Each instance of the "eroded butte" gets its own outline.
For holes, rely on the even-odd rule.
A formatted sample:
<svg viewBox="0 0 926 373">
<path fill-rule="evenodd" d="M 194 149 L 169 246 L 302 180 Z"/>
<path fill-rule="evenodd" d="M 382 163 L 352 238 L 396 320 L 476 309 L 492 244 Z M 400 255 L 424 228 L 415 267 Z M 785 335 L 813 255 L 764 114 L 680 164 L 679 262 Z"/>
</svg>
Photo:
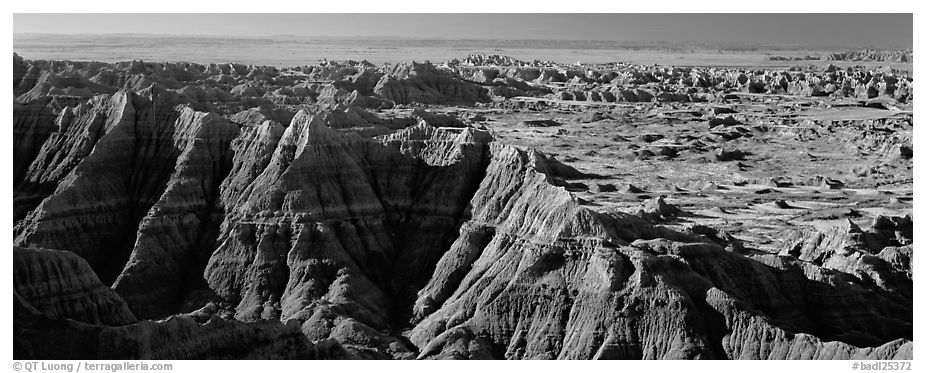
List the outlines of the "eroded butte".
<svg viewBox="0 0 926 373">
<path fill-rule="evenodd" d="M 19 359 L 373 358 L 384 359 L 912 359 L 912 78 L 904 72 L 828 66 L 775 70 L 624 65 L 567 65 L 480 55 L 441 64 L 417 63 L 381 66 L 349 61 L 290 68 L 182 63 L 28 61 L 14 54 L 14 358 Z"/>
</svg>

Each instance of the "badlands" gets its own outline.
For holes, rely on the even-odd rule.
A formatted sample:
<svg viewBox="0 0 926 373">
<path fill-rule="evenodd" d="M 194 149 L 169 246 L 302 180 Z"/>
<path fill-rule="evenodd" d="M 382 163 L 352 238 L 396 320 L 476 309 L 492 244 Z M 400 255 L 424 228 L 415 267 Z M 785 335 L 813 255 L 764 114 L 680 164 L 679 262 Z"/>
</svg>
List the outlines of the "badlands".
<svg viewBox="0 0 926 373">
<path fill-rule="evenodd" d="M 907 62 L 913 53 L 868 51 L 815 61 L 793 60 L 793 68 L 685 67 L 623 64 L 565 64 L 480 54 L 441 63 L 375 64 L 333 60 L 292 68 L 235 64 L 46 61 L 13 56 L 13 287 L 14 359 L 913 359 L 912 234 L 912 72 L 857 64 L 857 60 Z"/>
</svg>

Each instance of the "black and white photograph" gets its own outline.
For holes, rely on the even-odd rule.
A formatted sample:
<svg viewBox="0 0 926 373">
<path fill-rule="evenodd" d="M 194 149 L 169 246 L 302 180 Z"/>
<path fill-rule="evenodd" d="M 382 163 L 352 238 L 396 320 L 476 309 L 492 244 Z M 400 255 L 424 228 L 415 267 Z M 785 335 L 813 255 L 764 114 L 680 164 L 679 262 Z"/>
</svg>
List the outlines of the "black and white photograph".
<svg viewBox="0 0 926 373">
<path fill-rule="evenodd" d="M 913 190 L 913 13 L 653 13 L 587 12 L 517 13 L 317 13 L 267 7 L 272 13 L 225 13 L 217 4 L 212 13 L 12 13 L 12 209 L 12 363 L 14 372 L 201 371 L 210 367 L 187 360 L 304 360 L 271 370 L 322 370 L 312 360 L 749 360 L 749 371 L 766 360 L 837 360 L 821 371 L 914 371 Z M 600 371 L 641 370 L 648 366 L 612 362 L 593 366 Z M 392 369 L 445 369 L 409 361 Z M 536 364 L 503 368 L 533 370 Z"/>
</svg>

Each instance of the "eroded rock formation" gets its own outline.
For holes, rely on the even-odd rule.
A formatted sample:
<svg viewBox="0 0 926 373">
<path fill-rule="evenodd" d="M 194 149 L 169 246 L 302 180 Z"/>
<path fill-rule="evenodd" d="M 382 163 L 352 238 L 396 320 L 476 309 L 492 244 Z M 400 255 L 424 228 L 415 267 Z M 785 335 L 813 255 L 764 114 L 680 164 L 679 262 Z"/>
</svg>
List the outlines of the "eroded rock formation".
<svg viewBox="0 0 926 373">
<path fill-rule="evenodd" d="M 450 65 L 494 64 L 477 75 L 426 64 L 401 65 L 384 72 L 364 62 L 326 63 L 305 70 L 302 81 L 273 68 L 235 65 L 31 62 L 14 56 L 14 239 L 14 358 L 248 358 L 691 359 L 883 359 L 912 357 L 912 219 L 884 217 L 865 232 L 853 225 L 822 233 L 800 229 L 780 255 L 747 255 L 729 234 L 700 226 L 682 232 L 658 224 L 684 213 L 660 197 L 647 202 L 636 215 L 600 208 L 576 196 L 571 180 L 592 177 L 539 151 L 504 144 L 470 116 L 438 115 L 421 110 L 394 118 L 372 113 L 375 108 L 393 105 L 469 105 L 494 99 L 486 87 L 509 79 L 568 82 L 679 79 L 671 70 L 626 73 L 539 68 L 513 59 L 476 57 Z M 691 101 L 691 93 L 614 89 L 594 97 L 617 100 Z M 746 86 L 751 77 L 727 74 L 722 80 Z M 645 192 L 626 183 L 625 195 Z"/>
</svg>

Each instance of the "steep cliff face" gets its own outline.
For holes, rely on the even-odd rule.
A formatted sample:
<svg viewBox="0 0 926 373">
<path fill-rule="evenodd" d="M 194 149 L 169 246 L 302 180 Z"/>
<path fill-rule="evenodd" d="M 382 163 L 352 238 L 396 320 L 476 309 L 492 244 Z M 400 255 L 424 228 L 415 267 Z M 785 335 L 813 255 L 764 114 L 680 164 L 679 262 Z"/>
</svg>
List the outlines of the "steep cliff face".
<svg viewBox="0 0 926 373">
<path fill-rule="evenodd" d="M 868 283 L 912 301 L 913 295 L 912 266 L 911 268 L 913 232 L 912 218 L 908 215 L 903 217 L 877 217 L 868 229 L 863 229 L 849 219 L 824 227 L 804 227 L 790 231 L 781 244 L 781 255 L 787 255 L 831 269 L 856 276 L 859 281 Z"/>
<path fill-rule="evenodd" d="M 548 163 L 509 148 L 498 150 L 472 203 L 473 219 L 465 224 L 460 237 L 438 264 L 435 275 L 420 293 L 415 309 L 419 322 L 408 337 L 421 348 L 420 358 L 757 358 L 868 356 L 907 356 L 909 347 L 896 351 L 911 336 L 912 303 L 875 287 L 855 285 L 852 278 L 805 263 L 773 257 L 745 258 L 691 236 L 656 228 L 630 215 L 599 214 L 586 208 L 566 191 L 546 183 Z M 772 331 L 778 336 L 773 342 L 763 340 L 762 334 Z M 852 346 L 876 346 L 888 342 L 892 345 L 862 350 Z M 830 342 L 798 333 L 814 334 Z"/>
<path fill-rule="evenodd" d="M 428 64 L 402 65 L 382 76 L 362 65 L 329 65 L 309 72 L 320 77 L 363 77 L 362 81 L 318 85 L 323 103 L 292 109 L 247 109 L 225 116 L 196 109 L 220 107 L 218 99 L 249 107 L 250 91 L 267 93 L 271 82 L 290 82 L 273 69 L 235 65 L 97 64 L 17 61 L 14 55 L 14 89 L 25 100 L 14 105 L 14 354 L 19 358 L 256 358 L 683 359 L 912 358 L 912 218 L 880 217 L 866 231 L 850 223 L 830 230 L 796 229 L 779 255 L 747 255 L 716 233 L 694 228 L 680 232 L 656 224 L 682 212 L 656 197 L 635 215 L 612 211 L 582 199 L 570 191 L 576 180 L 592 177 L 539 152 L 498 143 L 488 131 L 422 111 L 386 120 L 353 104 L 363 92 L 400 103 L 469 104 L 487 99 L 485 88 Z M 43 88 L 45 83 L 87 88 L 131 85 L 133 89 L 81 98 Z M 535 71 L 531 79 L 585 81 L 617 77 L 582 77 L 571 71 Z M 190 84 L 204 80 L 215 95 L 191 100 Z M 46 74 L 50 71 L 80 72 L 72 83 Z M 222 96 L 218 85 L 240 87 L 238 95 Z M 631 78 L 655 82 L 666 71 Z M 291 95 L 311 97 L 305 85 Z"/>
<path fill-rule="evenodd" d="M 913 343 L 903 339 L 894 340 L 875 347 L 860 348 L 838 341 L 824 341 L 810 334 L 789 332 L 771 324 L 768 319 L 730 296 L 715 288 L 711 288 L 707 293 L 706 302 L 721 314 L 730 332 L 722 339 L 722 346 L 729 359 L 787 359 L 791 360 L 824 359 L 844 360 L 855 359 L 867 360 L 880 359 L 907 359 L 912 358 Z"/>
<path fill-rule="evenodd" d="M 72 319 L 90 324 L 123 325 L 137 322 L 136 318 L 129 310 L 125 302 L 108 287 L 101 283 L 86 261 L 74 253 L 54 250 L 14 247 L 13 252 L 14 266 L 13 281 L 14 293 L 37 310 L 53 318 L 64 319 Z"/>
<path fill-rule="evenodd" d="M 244 321 L 265 318 L 296 319 L 303 323 L 303 330 L 317 338 L 339 335 L 339 324 L 363 325 L 359 333 L 404 324 L 410 301 L 446 247 L 452 242 L 468 200 L 481 175 L 488 135 L 470 128 L 456 133 L 419 125 L 372 142 L 342 135 L 326 127 L 319 117 L 301 111 L 280 137 L 271 156 L 269 151 L 276 137 L 243 153 L 250 159 L 266 159 L 245 165 L 228 179 L 223 192 L 228 211 L 217 249 L 213 254 L 204 274 L 211 290 L 235 308 L 235 317 Z"/>
<path fill-rule="evenodd" d="M 138 224 L 137 232 L 130 256 L 113 284 L 113 288 L 124 297 L 136 313 L 147 316 L 162 316 L 174 312 L 176 305 L 189 287 L 190 274 L 201 270 L 202 258 L 207 255 L 217 233 L 216 226 L 222 215 L 217 194 L 221 183 L 230 168 L 232 155 L 228 145 L 238 133 L 238 127 L 213 114 L 198 113 L 184 108 L 174 123 L 173 147 L 181 152 L 176 156 L 173 170 L 161 194 Z"/>
<path fill-rule="evenodd" d="M 25 214 L 33 209 L 46 197 L 52 194 L 65 177 L 91 152 L 99 139 L 123 120 L 123 111 L 130 110 L 125 115 L 132 116 L 132 109 L 127 107 L 128 101 L 125 95 L 99 96 L 85 103 L 72 108 L 64 108 L 50 124 L 41 124 L 50 113 L 44 109 L 13 112 L 24 116 L 16 116 L 16 128 L 20 133 L 16 138 L 24 140 L 17 150 L 24 150 L 21 155 L 18 151 L 14 156 L 14 163 L 19 165 L 14 184 L 15 220 L 19 221 Z M 42 143 L 30 145 L 28 141 L 31 137 L 37 142 L 44 137 Z M 36 109 L 36 103 L 28 106 Z"/>
<path fill-rule="evenodd" d="M 39 153 L 40 149 L 47 139 L 49 135 L 57 129 L 55 121 L 57 115 L 53 107 L 42 102 L 36 102 L 28 105 L 14 103 L 13 108 L 14 112 L 13 135 L 13 159 L 14 165 L 13 173 L 14 191 L 20 185 L 30 165 Z M 13 216 L 21 217 L 19 213 Z"/>
<path fill-rule="evenodd" d="M 66 359 L 70 360 L 91 358 L 100 359 L 295 359 L 319 358 L 315 348 L 293 324 L 282 324 L 277 321 L 264 321 L 253 323 L 245 323 L 224 320 L 216 317 L 203 321 L 196 320 L 188 316 L 178 316 L 162 321 L 147 321 L 121 326 L 94 325 L 73 320 L 53 317 L 38 311 L 20 296 L 14 293 L 13 306 L 14 322 L 13 353 L 14 359 Z"/>
<path fill-rule="evenodd" d="M 28 66 L 23 58 L 14 52 L 13 55 L 12 66 L 13 64 L 13 85 L 14 89 L 18 86 L 28 70 Z"/>
<path fill-rule="evenodd" d="M 655 246 L 640 238 L 630 246 L 618 246 L 572 237 L 558 242 L 562 249 L 523 250 L 519 245 L 496 246 L 502 236 L 499 229 L 477 259 L 457 260 L 465 269 L 468 262 L 472 267 L 449 298 L 438 308 L 432 305 L 441 299 L 423 291 L 421 304 L 438 309 L 418 324 L 409 338 L 422 348 L 419 357 L 430 358 L 778 358 L 846 358 L 850 356 L 908 357 L 910 346 L 894 351 L 909 342 L 912 311 L 910 303 L 871 287 L 854 285 L 849 277 L 813 266 L 771 257 L 749 260 L 710 244 L 677 242 L 663 246 L 665 252 L 652 251 Z M 657 232 L 619 230 L 618 238 L 638 235 L 645 239 Z"/>
<path fill-rule="evenodd" d="M 51 135 L 31 167 L 25 183 L 41 197 L 45 193 L 51 193 L 18 224 L 15 242 L 25 245 L 33 244 L 46 248 L 73 251 L 86 259 L 106 283 L 111 283 L 121 271 L 132 249 L 136 228 L 147 213 L 162 196 L 169 198 L 182 183 L 168 183 L 176 167 L 166 166 L 179 162 L 178 178 L 184 178 L 184 162 L 201 161 L 195 157 L 210 157 L 211 149 L 217 158 L 231 136 L 221 136 L 222 131 L 237 132 L 237 127 L 215 117 L 196 113 L 191 110 L 165 107 L 134 94 L 119 93 L 100 106 L 106 111 L 91 110 L 87 112 L 77 109 L 72 122 L 66 111 L 59 118 L 59 131 Z M 217 176 L 210 170 L 194 170 L 186 172 L 206 171 L 203 180 L 186 180 L 200 188 L 209 186 L 207 178 Z"/>
<path fill-rule="evenodd" d="M 423 123 L 371 141 L 329 129 L 320 116 L 303 111 L 285 128 L 271 121 L 241 128 L 214 117 L 181 108 L 171 126 L 172 172 L 164 177 L 164 186 L 138 223 L 128 257 L 112 285 L 135 314 L 156 317 L 194 309 L 214 300 L 233 326 L 213 328 L 222 335 L 269 322 L 285 321 L 307 339 L 327 347 L 315 357 L 394 358 L 781 358 L 905 357 L 910 351 L 912 302 L 881 287 L 856 282 L 850 275 L 798 260 L 772 256 L 747 258 L 727 251 L 702 237 L 661 228 L 628 214 L 595 212 L 559 185 L 580 173 L 537 152 L 492 143 L 489 134 L 473 129 L 436 129 Z M 72 180 L 31 212 L 18 239 L 94 257 L 86 233 L 74 233 L 69 241 L 39 240 L 48 221 L 42 213 L 52 201 L 81 184 L 79 165 Z M 81 165 L 91 164 L 106 141 L 105 136 Z M 880 223 L 879 238 L 902 222 Z M 409 327 L 408 339 L 389 331 Z M 206 355 L 212 341 L 192 349 Z M 291 332 L 262 330 L 286 339 Z M 120 177 L 97 172 L 96 177 Z M 119 329 L 131 336 L 135 329 Z"/>
<path fill-rule="evenodd" d="M 312 344 L 308 342 L 295 324 L 285 325 L 274 320 L 248 324 L 197 314 L 176 316 L 163 321 L 138 321 L 122 299 L 110 288 L 102 284 L 88 264 L 76 254 L 65 251 L 15 247 L 14 252 L 14 295 L 13 300 L 14 334 L 14 358 L 19 359 L 72 359 L 92 357 L 102 359 L 132 359 L 303 358 L 318 357 Z"/>
</svg>

